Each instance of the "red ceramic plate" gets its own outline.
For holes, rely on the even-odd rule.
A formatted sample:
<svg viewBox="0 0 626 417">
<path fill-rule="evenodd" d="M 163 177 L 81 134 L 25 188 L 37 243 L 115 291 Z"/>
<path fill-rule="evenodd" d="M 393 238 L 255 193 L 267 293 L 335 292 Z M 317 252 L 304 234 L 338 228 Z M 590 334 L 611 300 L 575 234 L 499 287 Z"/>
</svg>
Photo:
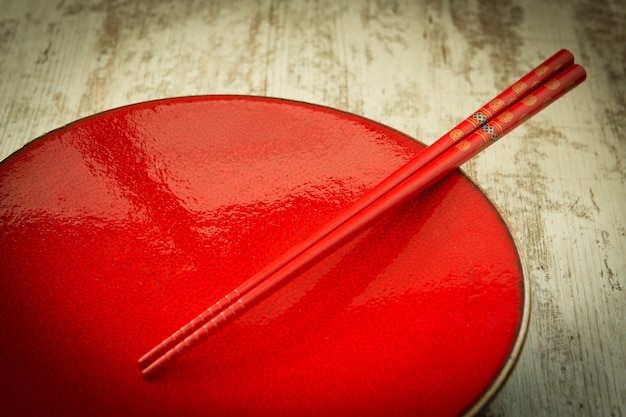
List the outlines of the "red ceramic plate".
<svg viewBox="0 0 626 417">
<path fill-rule="evenodd" d="M 4 416 L 360 416 L 457 415 L 474 412 L 492 395 L 510 369 L 521 344 L 527 317 L 526 285 L 516 246 L 498 213 L 477 187 L 458 171 L 386 218 L 172 365 L 152 380 L 143 380 L 136 360 L 153 346 L 325 222 L 421 150 L 422 146 L 399 132 L 360 117 L 319 106 L 276 99 L 233 96 L 210 96 L 162 100 L 119 108 L 78 121 L 35 140 L 0 164 L 0 407 Z"/>
</svg>

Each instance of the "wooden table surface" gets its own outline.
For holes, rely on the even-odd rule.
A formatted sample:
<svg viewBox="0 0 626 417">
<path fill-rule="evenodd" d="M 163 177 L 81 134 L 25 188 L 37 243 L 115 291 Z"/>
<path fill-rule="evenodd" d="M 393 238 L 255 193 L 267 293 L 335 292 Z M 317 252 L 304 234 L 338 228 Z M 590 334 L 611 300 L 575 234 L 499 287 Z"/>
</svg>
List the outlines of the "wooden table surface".
<svg viewBox="0 0 626 417">
<path fill-rule="evenodd" d="M 525 261 L 531 290 L 531 317 L 525 345 L 517 364 L 503 388 L 481 414 L 485 416 L 626 416 L 626 136 L 622 128 L 626 117 L 626 3 L 621 0 L 532 0 L 280 1 L 208 1 L 0 0 L 0 160 L 43 133 L 82 117 L 114 107 L 152 99 L 199 94 L 250 94 L 301 100 L 349 111 L 398 129 L 427 144 L 558 49 L 568 48 L 589 73 L 586 83 L 518 129 L 510 137 L 462 167 L 500 209 L 517 239 Z"/>
</svg>

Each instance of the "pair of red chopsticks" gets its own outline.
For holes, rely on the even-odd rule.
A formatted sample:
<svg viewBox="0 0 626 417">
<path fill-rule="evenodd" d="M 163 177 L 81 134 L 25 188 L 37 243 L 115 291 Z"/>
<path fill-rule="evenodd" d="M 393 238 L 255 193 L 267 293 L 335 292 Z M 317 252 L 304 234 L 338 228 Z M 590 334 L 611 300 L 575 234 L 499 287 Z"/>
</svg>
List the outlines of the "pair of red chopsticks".
<svg viewBox="0 0 626 417">
<path fill-rule="evenodd" d="M 561 50 L 505 90 L 420 153 L 397 171 L 376 186 L 355 203 L 307 239 L 292 248 L 223 298 L 159 344 L 138 360 L 145 378 L 152 377 L 169 363 L 254 306 L 291 280 L 372 225 L 377 220 L 387 213 L 415 196 L 471 158 L 484 148 L 499 139 L 575 86 L 585 80 L 586 74 L 582 67 L 574 64 L 574 58 L 570 52 Z"/>
</svg>

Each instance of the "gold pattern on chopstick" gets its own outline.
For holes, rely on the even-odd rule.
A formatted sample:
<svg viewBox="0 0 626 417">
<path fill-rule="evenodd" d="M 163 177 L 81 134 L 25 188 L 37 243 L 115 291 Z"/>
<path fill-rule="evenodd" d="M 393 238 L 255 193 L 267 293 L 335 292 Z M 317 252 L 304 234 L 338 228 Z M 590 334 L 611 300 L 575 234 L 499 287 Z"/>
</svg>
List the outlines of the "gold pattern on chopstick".
<svg viewBox="0 0 626 417">
<path fill-rule="evenodd" d="M 498 140 L 499 136 L 503 131 L 502 127 L 497 123 L 497 122 L 493 121 L 488 124 L 484 126 L 480 129 L 481 131 L 481 136 L 485 145 L 496 142 Z"/>
<path fill-rule="evenodd" d="M 501 132 L 502 131 L 501 127 L 492 121 L 492 122 L 483 126 L 475 132 L 483 139 L 483 144 L 486 145 L 493 143 L 499 138 L 498 134 L 495 132 L 497 131 Z"/>
<path fill-rule="evenodd" d="M 536 74 L 540 76 L 549 70 L 549 67 L 544 65 L 545 66 L 538 67 L 535 71 Z"/>
<path fill-rule="evenodd" d="M 486 123 L 488 119 L 492 117 L 492 114 L 488 110 L 483 107 L 477 112 L 467 119 L 474 127 L 475 128 L 477 128 L 481 126 Z M 486 113 L 487 115 L 484 114 Z"/>
<path fill-rule="evenodd" d="M 495 111 L 497 110 L 505 104 L 503 100 L 499 99 L 494 99 L 489 103 L 489 107 L 493 110 Z"/>
<path fill-rule="evenodd" d="M 464 136 L 464 134 L 463 130 L 459 129 L 455 129 L 450 132 L 449 136 L 453 141 L 457 141 L 459 139 Z"/>
<path fill-rule="evenodd" d="M 496 130 L 497 134 L 493 134 L 492 136 L 496 136 L 496 138 L 494 138 L 492 137 L 493 140 L 496 140 L 498 135 L 500 135 L 502 134 L 504 130 L 501 125 L 497 122 L 495 121 L 493 121 L 489 124 Z"/>
<path fill-rule="evenodd" d="M 506 111 L 496 118 L 502 122 L 506 123 L 510 122 L 513 118 L 514 117 L 512 113 L 510 111 Z"/>
<path fill-rule="evenodd" d="M 466 140 L 464 140 L 460 142 L 455 146 L 458 150 L 464 151 L 468 150 L 471 146 L 470 142 Z"/>
<path fill-rule="evenodd" d="M 513 91 L 518 94 L 523 91 L 527 88 L 527 84 L 521 81 L 516 83 L 512 86 Z"/>
<path fill-rule="evenodd" d="M 528 106 L 532 106 L 536 104 L 537 100 L 536 96 L 531 94 L 532 95 L 529 95 L 523 99 L 522 98 L 522 103 Z"/>
<path fill-rule="evenodd" d="M 559 80 L 555 79 L 553 80 L 552 80 L 546 84 L 546 88 L 550 89 L 551 90 L 556 90 L 560 85 L 560 84 Z"/>
</svg>

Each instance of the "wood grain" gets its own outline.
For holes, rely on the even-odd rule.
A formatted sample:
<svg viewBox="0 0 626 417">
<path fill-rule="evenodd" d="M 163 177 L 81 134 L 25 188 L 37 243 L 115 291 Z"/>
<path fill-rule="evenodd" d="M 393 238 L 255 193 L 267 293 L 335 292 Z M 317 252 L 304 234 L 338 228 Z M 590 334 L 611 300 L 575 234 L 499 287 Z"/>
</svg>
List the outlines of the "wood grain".
<svg viewBox="0 0 626 417">
<path fill-rule="evenodd" d="M 0 159 L 5 157 L 32 139 L 80 117 L 130 103 L 173 96 L 222 93 L 276 96 L 331 106 L 377 120 L 428 143 L 518 77 L 560 48 L 569 48 L 588 71 L 588 81 L 569 96 L 520 128 L 511 137 L 463 167 L 500 208 L 517 238 L 526 264 L 532 295 L 532 315 L 527 339 L 519 361 L 506 384 L 481 415 L 486 416 L 626 416 L 626 139 L 622 125 L 626 117 L 626 3 L 620 0 L 557 0 L 279 1 L 207 1 L 0 0 Z"/>
</svg>

